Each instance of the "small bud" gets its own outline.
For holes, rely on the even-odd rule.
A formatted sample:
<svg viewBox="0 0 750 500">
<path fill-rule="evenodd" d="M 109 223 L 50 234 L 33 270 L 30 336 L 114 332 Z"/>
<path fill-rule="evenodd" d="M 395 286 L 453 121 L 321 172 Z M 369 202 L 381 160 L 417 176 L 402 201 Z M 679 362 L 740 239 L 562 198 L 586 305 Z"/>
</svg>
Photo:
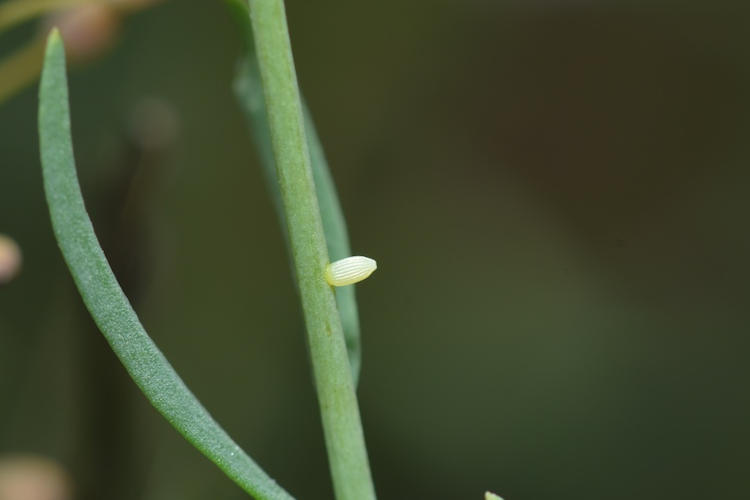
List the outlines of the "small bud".
<svg viewBox="0 0 750 500">
<path fill-rule="evenodd" d="M 503 500 L 501 497 L 491 492 L 487 491 L 485 494 L 485 500 Z"/>
<path fill-rule="evenodd" d="M 20 270 L 22 261 L 22 255 L 19 245 L 12 239 L 4 235 L 0 234 L 0 284 L 7 283 L 11 281 L 16 276 Z"/>
<path fill-rule="evenodd" d="M 352 256 L 337 261 L 330 264 L 326 267 L 325 276 L 327 282 L 333 286 L 342 286 L 354 284 L 367 278 L 377 269 L 377 264 L 375 260 L 362 256 Z"/>
</svg>

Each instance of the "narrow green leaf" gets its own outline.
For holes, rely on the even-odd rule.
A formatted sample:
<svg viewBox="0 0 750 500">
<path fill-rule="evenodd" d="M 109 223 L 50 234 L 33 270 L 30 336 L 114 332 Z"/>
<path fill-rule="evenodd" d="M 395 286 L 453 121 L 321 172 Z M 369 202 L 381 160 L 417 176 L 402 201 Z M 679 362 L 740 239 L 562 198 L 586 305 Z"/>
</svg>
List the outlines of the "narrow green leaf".
<svg viewBox="0 0 750 500">
<path fill-rule="evenodd" d="M 189 441 L 248 493 L 259 499 L 287 500 L 293 498 L 263 472 L 259 467 L 224 431 L 189 390 L 145 331 L 117 282 L 96 237 L 85 208 L 76 173 L 71 136 L 64 48 L 57 30 L 53 30 L 48 40 L 40 86 L 39 125 L 41 158 L 45 190 L 55 236 L 83 300 L 102 333 L 132 378 L 155 408 Z"/>
<path fill-rule="evenodd" d="M 244 0 L 226 0 L 231 12 L 240 27 L 246 47 L 246 53 L 240 62 L 235 83 L 235 91 L 248 121 L 260 158 L 267 186 L 282 226 L 287 244 L 289 243 L 274 157 L 268 120 L 259 67 L 252 36 L 252 29 L 247 4 Z M 346 224 L 333 179 L 330 173 L 327 161 L 308 108 L 303 104 L 305 126 L 313 176 L 329 257 L 333 261 L 350 256 L 351 252 Z M 336 300 L 344 333 L 353 378 L 356 387 L 359 376 L 361 361 L 360 327 L 354 286 L 335 288 Z"/>
</svg>

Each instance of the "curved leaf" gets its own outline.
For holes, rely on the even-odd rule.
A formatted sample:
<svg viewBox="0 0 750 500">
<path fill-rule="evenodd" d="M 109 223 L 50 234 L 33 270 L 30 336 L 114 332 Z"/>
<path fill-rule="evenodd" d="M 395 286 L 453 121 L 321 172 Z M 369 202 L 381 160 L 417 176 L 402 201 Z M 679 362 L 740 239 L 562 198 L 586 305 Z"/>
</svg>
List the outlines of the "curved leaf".
<svg viewBox="0 0 750 500">
<path fill-rule="evenodd" d="M 246 491 L 258 499 L 287 500 L 293 498 L 273 481 L 226 433 L 210 415 L 186 386 L 145 331 L 116 280 L 95 235 L 93 227 L 86 212 L 76 173 L 71 136 L 64 48 L 58 30 L 53 30 L 48 39 L 40 87 L 39 126 L 41 157 L 45 190 L 55 236 L 84 302 L 102 333 L 132 378 L 155 408 L 189 441 Z"/>
</svg>

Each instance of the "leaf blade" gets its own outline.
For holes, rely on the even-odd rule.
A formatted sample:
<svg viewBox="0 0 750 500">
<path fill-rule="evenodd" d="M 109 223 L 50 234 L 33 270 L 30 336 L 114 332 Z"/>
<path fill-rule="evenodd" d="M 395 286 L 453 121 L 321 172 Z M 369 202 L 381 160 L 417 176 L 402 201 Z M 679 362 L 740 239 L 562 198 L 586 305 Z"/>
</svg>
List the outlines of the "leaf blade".
<svg viewBox="0 0 750 500">
<path fill-rule="evenodd" d="M 55 236 L 83 300 L 97 325 L 131 377 L 154 407 L 191 443 L 248 493 L 259 499 L 288 500 L 293 498 L 272 480 L 225 432 L 190 391 L 143 328 L 127 298 L 122 291 L 99 244 L 86 211 L 76 172 L 71 135 L 64 47 L 57 30 L 53 30 L 48 39 L 40 85 L 39 125 L 40 147 L 44 186 Z"/>
</svg>

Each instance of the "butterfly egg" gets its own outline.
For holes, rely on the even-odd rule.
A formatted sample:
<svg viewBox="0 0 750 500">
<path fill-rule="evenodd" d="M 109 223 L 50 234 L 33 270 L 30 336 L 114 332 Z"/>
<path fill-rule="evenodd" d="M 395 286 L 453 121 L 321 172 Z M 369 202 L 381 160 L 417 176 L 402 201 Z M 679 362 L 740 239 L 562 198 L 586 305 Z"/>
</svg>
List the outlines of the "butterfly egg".
<svg viewBox="0 0 750 500">
<path fill-rule="evenodd" d="M 326 281 L 333 286 L 344 286 L 353 284 L 363 280 L 370 276 L 377 269 L 377 264 L 375 260 L 362 256 L 351 256 L 329 264 L 326 268 L 325 275 Z"/>
</svg>

